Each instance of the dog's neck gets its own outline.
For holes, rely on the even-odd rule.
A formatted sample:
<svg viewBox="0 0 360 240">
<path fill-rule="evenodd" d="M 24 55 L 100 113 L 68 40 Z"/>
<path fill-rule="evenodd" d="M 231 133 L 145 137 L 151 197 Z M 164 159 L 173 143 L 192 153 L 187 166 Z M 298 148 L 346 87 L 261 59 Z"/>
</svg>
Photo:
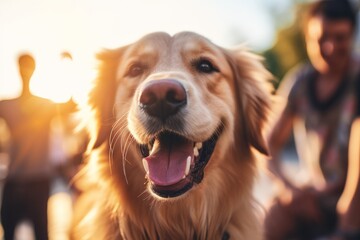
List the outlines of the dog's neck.
<svg viewBox="0 0 360 240">
<path fill-rule="evenodd" d="M 229 240 L 230 238 L 230 234 L 226 231 L 225 231 L 221 234 L 219 238 L 217 238 L 213 236 L 209 237 L 210 235 L 206 234 L 205 237 L 203 234 L 205 233 L 201 233 L 202 235 L 195 233 L 192 234 L 192 237 L 188 238 L 188 235 L 185 234 L 185 230 L 182 234 L 178 235 L 174 235 L 170 233 L 168 235 L 164 236 L 165 235 L 160 236 L 159 234 L 155 234 L 156 237 L 154 238 L 155 237 L 151 234 L 149 234 L 146 230 L 142 230 L 144 231 L 141 231 L 141 235 L 139 235 L 132 233 L 131 238 L 129 238 L 128 234 L 127 233 L 126 236 L 122 236 L 122 238 L 126 239 L 134 239 L 132 237 L 136 236 L 136 239 L 155 239 L 159 240 L 168 239 L 191 239 L 195 240 L 204 239 L 210 239 Z M 123 234 L 125 235 L 124 233 L 121 234 Z M 199 237 L 202 236 L 204 237 Z"/>
<path fill-rule="evenodd" d="M 219 236 L 215 239 L 228 239 L 229 235 L 226 230 L 226 227 L 229 221 L 227 216 L 219 214 L 213 214 L 210 216 L 210 210 L 202 210 L 206 214 L 196 213 L 194 209 L 187 208 L 188 204 L 172 203 L 159 203 L 155 204 L 145 204 L 142 206 L 133 206 L 130 208 L 120 209 L 119 214 L 121 221 L 124 221 L 124 215 L 127 215 L 126 222 L 120 222 L 118 223 L 122 233 L 126 239 L 208 239 L 208 236 Z M 191 214 L 197 214 L 197 217 L 191 216 Z M 164 205 L 169 205 L 165 207 Z"/>
<path fill-rule="evenodd" d="M 145 177 L 138 174 L 142 170 L 133 165 L 127 167 L 127 174 L 119 182 L 122 186 L 123 193 L 116 211 L 119 219 L 117 224 L 124 239 L 209 239 L 209 235 L 213 239 L 229 239 L 230 235 L 234 238 L 239 239 L 238 234 L 228 231 L 230 225 L 246 225 L 247 220 L 242 219 L 241 216 L 253 216 L 252 203 L 248 202 L 241 203 L 239 209 L 223 208 L 224 205 L 233 206 L 239 206 L 238 199 L 248 199 L 252 197 L 244 197 L 245 194 L 251 195 L 250 187 L 242 190 L 242 196 L 238 195 L 238 191 L 223 192 L 221 196 L 217 195 L 212 195 L 211 191 L 206 190 L 193 192 L 191 195 L 183 197 L 180 201 L 163 201 L 154 199 L 144 186 Z M 231 186 L 235 184 L 241 187 L 243 185 L 239 181 L 239 175 L 246 176 L 245 172 L 251 171 L 244 161 L 238 169 L 229 169 L 224 166 L 221 169 L 221 174 L 214 177 L 204 179 L 204 186 L 214 186 L 220 182 L 222 185 Z M 141 189 L 135 189 L 135 186 L 142 186 Z M 121 160 L 118 167 L 123 167 Z M 234 154 L 232 151 L 227 154 Z"/>
</svg>

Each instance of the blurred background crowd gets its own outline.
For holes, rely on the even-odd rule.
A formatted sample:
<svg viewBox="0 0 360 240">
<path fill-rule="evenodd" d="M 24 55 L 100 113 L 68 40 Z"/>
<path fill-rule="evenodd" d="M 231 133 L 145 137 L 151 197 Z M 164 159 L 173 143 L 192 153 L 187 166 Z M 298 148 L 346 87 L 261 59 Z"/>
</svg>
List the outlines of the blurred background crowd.
<svg viewBox="0 0 360 240">
<path fill-rule="evenodd" d="M 18 97 L 24 93 L 23 83 L 24 77 L 18 69 L 22 67 L 18 57 L 25 54 L 32 57 L 34 62 L 33 71 L 30 75 L 31 83 L 28 90 L 35 95 L 51 101 L 57 109 L 48 123 L 36 123 L 48 128 L 49 140 L 47 148 L 48 159 L 52 167 L 48 205 L 49 239 L 68 239 L 66 232 L 70 225 L 72 203 L 77 195 L 76 189 L 71 187 L 71 180 L 81 161 L 81 154 L 86 147 L 87 139 L 86 133 L 76 128 L 81 117 L 76 112 L 76 108 L 84 104 L 91 80 L 94 76 L 94 53 L 102 48 L 114 48 L 130 43 L 147 33 L 155 31 L 164 31 L 172 33 L 185 30 L 200 33 L 219 45 L 230 48 L 243 43 L 253 51 L 264 57 L 264 64 L 274 76 L 273 84 L 277 90 L 287 72 L 298 64 L 309 60 L 303 33 L 303 16 L 312 0 L 221 0 L 174 1 L 158 0 L 151 1 L 141 0 L 128 1 L 105 0 L 101 1 L 91 0 L 53 0 L 49 1 L 35 0 L 0 0 L 0 101 Z M 0 178 L 2 183 L 8 177 L 11 143 L 14 134 L 6 121 L 1 118 L 5 113 L 0 114 Z M 291 133 L 280 155 L 287 170 L 286 174 L 296 180 L 306 178 L 306 172 L 300 170 L 299 157 L 295 149 L 293 137 Z M 271 183 L 267 175 L 261 173 L 254 193 L 259 201 L 266 206 L 277 190 Z M 33 223 L 26 218 L 16 227 L 15 239 L 36 239 Z M 355 25 L 353 55 L 358 54 L 360 50 L 359 25 Z M 358 18 L 360 0 L 349 0 Z M 40 137 L 29 135 L 30 141 L 37 141 Z M 44 118 L 40 114 L 36 118 Z"/>
</svg>

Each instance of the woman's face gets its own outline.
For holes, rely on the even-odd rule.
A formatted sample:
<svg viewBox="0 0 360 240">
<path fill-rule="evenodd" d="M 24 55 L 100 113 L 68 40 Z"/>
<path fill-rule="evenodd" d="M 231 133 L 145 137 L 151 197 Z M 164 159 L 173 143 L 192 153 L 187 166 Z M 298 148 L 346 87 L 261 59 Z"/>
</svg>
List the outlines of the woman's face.
<svg viewBox="0 0 360 240">
<path fill-rule="evenodd" d="M 305 37 L 308 55 L 313 65 L 319 72 L 323 73 L 345 67 L 343 66 L 348 63 L 349 58 L 351 54 L 353 42 L 353 27 L 349 20 L 327 20 L 319 16 L 315 16 L 309 20 Z"/>
</svg>

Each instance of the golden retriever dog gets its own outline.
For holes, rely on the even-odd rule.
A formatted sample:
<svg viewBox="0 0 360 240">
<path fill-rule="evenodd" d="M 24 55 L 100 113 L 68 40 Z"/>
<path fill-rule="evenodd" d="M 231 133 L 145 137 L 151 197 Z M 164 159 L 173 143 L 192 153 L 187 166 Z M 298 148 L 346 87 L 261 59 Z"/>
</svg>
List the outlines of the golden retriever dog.
<svg viewBox="0 0 360 240">
<path fill-rule="evenodd" d="M 108 50 L 98 55 L 100 63 L 98 76 L 89 97 L 89 104 L 92 109 L 91 140 L 88 159 L 83 170 L 76 181 L 83 190 L 75 206 L 74 223 L 71 234 L 72 239 L 125 239 L 132 240 L 149 239 L 153 240 L 232 239 L 254 240 L 263 238 L 257 205 L 252 195 L 256 168 L 255 155 L 268 154 L 262 131 L 268 115 L 270 96 L 269 81 L 270 75 L 263 66 L 259 58 L 243 49 L 229 50 L 219 47 L 197 33 L 183 32 L 171 36 L 165 33 L 153 33 L 145 36 L 135 43 L 113 50 Z"/>
</svg>

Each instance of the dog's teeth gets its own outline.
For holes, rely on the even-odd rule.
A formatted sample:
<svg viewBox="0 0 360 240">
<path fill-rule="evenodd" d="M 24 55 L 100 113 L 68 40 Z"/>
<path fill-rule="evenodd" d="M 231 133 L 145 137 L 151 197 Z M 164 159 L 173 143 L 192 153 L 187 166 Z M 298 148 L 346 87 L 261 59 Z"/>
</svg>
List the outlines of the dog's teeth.
<svg viewBox="0 0 360 240">
<path fill-rule="evenodd" d="M 144 158 L 142 161 L 144 169 L 145 169 L 146 173 L 149 173 L 149 167 L 147 162 Z"/>
<path fill-rule="evenodd" d="M 198 148 L 194 147 L 193 149 L 194 155 L 195 157 L 199 156 L 199 152 Z"/>
<path fill-rule="evenodd" d="M 191 156 L 188 156 L 186 164 L 185 175 L 186 176 L 189 174 L 190 170 L 191 162 L 191 158 L 192 160 Z"/>
<path fill-rule="evenodd" d="M 199 156 L 199 151 L 202 147 L 202 143 L 200 142 L 196 142 L 194 148 L 193 147 L 194 156 L 197 157 Z"/>
<path fill-rule="evenodd" d="M 195 146 L 197 149 L 201 149 L 202 147 L 202 142 L 197 142 L 195 145 Z"/>
</svg>

